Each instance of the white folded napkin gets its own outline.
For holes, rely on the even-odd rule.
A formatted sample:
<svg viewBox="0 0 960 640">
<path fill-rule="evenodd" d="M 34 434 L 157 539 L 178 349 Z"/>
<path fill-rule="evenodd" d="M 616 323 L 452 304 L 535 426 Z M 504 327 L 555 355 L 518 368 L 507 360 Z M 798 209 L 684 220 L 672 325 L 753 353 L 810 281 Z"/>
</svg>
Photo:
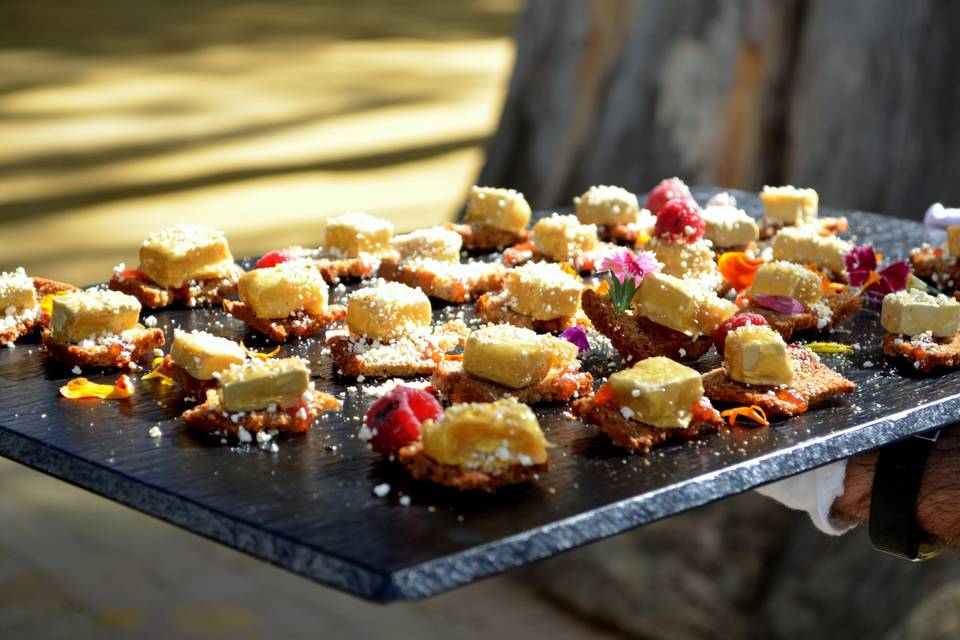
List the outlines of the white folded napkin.
<svg viewBox="0 0 960 640">
<path fill-rule="evenodd" d="M 934 203 L 927 210 L 924 217 L 924 224 L 931 227 L 946 228 L 947 226 L 960 225 L 960 208 L 949 208 L 945 207 L 940 203 Z"/>
</svg>

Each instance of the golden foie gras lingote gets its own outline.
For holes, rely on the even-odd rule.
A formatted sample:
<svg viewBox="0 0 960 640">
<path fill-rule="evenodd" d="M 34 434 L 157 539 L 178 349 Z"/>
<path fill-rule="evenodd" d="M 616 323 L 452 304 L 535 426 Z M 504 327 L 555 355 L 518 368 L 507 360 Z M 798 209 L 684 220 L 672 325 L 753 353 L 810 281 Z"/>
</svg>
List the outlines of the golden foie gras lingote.
<svg viewBox="0 0 960 640">
<path fill-rule="evenodd" d="M 515 233 L 520 233 L 525 230 L 531 219 L 531 207 L 524 198 L 523 194 L 511 189 L 473 186 L 468 195 L 465 218 L 465 222 L 469 224 L 480 224 Z"/>
<path fill-rule="evenodd" d="M 437 226 L 413 231 L 408 233 L 396 236 L 391 241 L 391 245 L 399 254 L 400 260 L 430 259 L 443 262 L 458 262 L 462 245 L 462 237 L 456 232 L 446 228 Z"/>
<path fill-rule="evenodd" d="M 312 393 L 309 367 L 303 359 L 296 357 L 262 360 L 252 359 L 239 364 L 232 365 L 214 376 L 219 380 L 221 407 L 228 412 L 240 412 L 266 410 L 273 406 L 282 409 L 293 407 L 308 402 Z"/>
<path fill-rule="evenodd" d="M 582 224 L 611 225 L 637 223 L 640 216 L 640 206 L 636 195 L 620 187 L 604 185 L 591 186 L 582 196 L 574 198 L 577 217 Z"/>
<path fill-rule="evenodd" d="M 358 290 L 348 297 L 346 321 L 351 333 L 374 341 L 390 342 L 430 327 L 432 319 L 432 308 L 428 297 L 420 290 L 395 282 L 379 281 L 373 286 Z"/>
<path fill-rule="evenodd" d="M 786 225 L 800 225 L 817 220 L 819 196 L 814 189 L 804 188 L 799 189 L 790 185 L 776 187 L 764 186 L 760 196 L 764 206 L 764 215 L 766 219 L 782 223 Z"/>
<path fill-rule="evenodd" d="M 504 288 L 508 308 L 537 320 L 548 320 L 576 315 L 580 307 L 580 296 L 583 286 L 580 281 L 557 264 L 542 262 L 526 263 L 508 271 L 504 279 Z"/>
<path fill-rule="evenodd" d="M 599 244 L 596 224 L 582 224 L 575 215 L 560 215 L 555 213 L 539 220 L 533 225 L 532 239 L 536 251 L 552 260 L 560 262 L 573 262 L 577 256 L 597 249 Z"/>
<path fill-rule="evenodd" d="M 246 273 L 239 280 L 238 291 L 241 301 L 252 309 L 257 317 L 268 319 L 279 319 L 286 318 L 296 311 L 303 311 L 312 315 L 319 315 L 326 311 L 328 304 L 329 287 L 317 269 L 307 260 L 294 260 L 271 267 L 256 269 Z"/>
<path fill-rule="evenodd" d="M 138 300 L 132 296 L 115 291 L 104 290 L 68 292 L 52 299 L 50 335 L 53 340 L 60 342 L 79 343 L 86 340 L 94 340 L 99 337 L 120 335 L 137 327 L 141 306 Z"/>
<path fill-rule="evenodd" d="M 780 334 L 766 326 L 745 325 L 728 333 L 725 340 L 724 355 L 728 375 L 734 380 L 751 385 L 768 385 L 790 387 L 795 379 L 793 365 L 787 351 L 787 346 Z"/>
<path fill-rule="evenodd" d="M 235 270 L 235 264 L 226 239 L 222 232 L 202 225 L 179 224 L 150 234 L 140 247 L 140 271 L 153 282 L 163 287 L 178 288 L 193 280 L 205 280 L 225 277 Z"/>
<path fill-rule="evenodd" d="M 244 350 L 237 342 L 199 330 L 188 332 L 177 329 L 170 350 L 170 356 L 173 362 L 186 371 L 189 375 L 198 380 L 212 380 L 216 374 L 234 365 L 245 363 L 246 357 Z"/>
<path fill-rule="evenodd" d="M 628 369 L 613 374 L 608 378 L 615 403 L 621 407 L 621 413 L 626 417 L 661 429 L 686 429 L 693 419 L 692 407 L 703 399 L 703 388 L 700 374 L 695 370 L 665 357 L 654 357 L 641 360 Z"/>
<path fill-rule="evenodd" d="M 521 389 L 542 382 L 553 370 L 567 368 L 577 359 L 578 348 L 568 341 L 548 335 L 538 334 L 531 330 L 510 325 L 490 325 L 471 332 L 465 343 L 463 357 L 463 368 L 470 375 L 497 383 L 513 389 Z"/>
<path fill-rule="evenodd" d="M 394 234 L 394 226 L 390 221 L 360 212 L 352 212 L 329 218 L 326 222 L 324 248 L 332 254 L 349 258 L 357 258 L 364 254 L 379 256 L 393 251 L 390 242 Z"/>
<path fill-rule="evenodd" d="M 658 271 L 645 276 L 633 300 L 633 306 L 637 313 L 656 323 L 692 337 L 700 335 L 712 336 L 720 324 L 735 313 L 738 309 L 735 303 L 721 298 L 714 293 L 699 286 L 695 281 L 684 280 Z"/>
</svg>

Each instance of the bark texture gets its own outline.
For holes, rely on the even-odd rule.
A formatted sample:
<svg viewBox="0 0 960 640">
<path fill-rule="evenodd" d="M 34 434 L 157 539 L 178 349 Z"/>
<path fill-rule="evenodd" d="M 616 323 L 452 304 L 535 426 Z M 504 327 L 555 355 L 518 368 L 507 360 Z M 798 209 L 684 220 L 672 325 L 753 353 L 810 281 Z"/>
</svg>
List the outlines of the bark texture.
<svg viewBox="0 0 960 640">
<path fill-rule="evenodd" d="M 512 186 L 523 191 L 537 208 L 562 206 L 593 183 L 617 184 L 642 193 L 664 177 L 679 175 L 688 181 L 757 190 L 765 183 L 792 183 L 816 187 L 831 206 L 877 210 L 915 218 L 935 199 L 960 205 L 960 42 L 949 33 L 960 21 L 960 3 L 921 0 L 905 3 L 894 0 L 595 0 L 530 0 L 518 24 L 516 63 L 500 124 L 479 179 L 483 184 Z"/>
</svg>

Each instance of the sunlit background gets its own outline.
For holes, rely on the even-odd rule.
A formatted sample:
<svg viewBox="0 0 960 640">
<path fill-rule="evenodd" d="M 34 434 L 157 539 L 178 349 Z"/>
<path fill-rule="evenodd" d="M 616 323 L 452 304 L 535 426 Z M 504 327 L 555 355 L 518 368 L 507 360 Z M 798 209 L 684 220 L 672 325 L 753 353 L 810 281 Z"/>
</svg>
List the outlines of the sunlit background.
<svg viewBox="0 0 960 640">
<path fill-rule="evenodd" d="M 468 2 L 332 2 L 248 0 L 169 0 L 165 2 L 3 0 L 0 13 L 0 271 L 23 265 L 30 273 L 84 284 L 104 280 L 117 262 L 136 263 L 138 245 L 148 231 L 184 220 L 209 224 L 226 230 L 236 256 L 252 255 L 285 245 L 317 243 L 324 217 L 358 209 L 389 218 L 402 230 L 450 219 L 479 170 L 485 142 L 496 125 L 514 52 L 511 36 L 518 3 L 513 0 L 476 0 Z"/>
</svg>

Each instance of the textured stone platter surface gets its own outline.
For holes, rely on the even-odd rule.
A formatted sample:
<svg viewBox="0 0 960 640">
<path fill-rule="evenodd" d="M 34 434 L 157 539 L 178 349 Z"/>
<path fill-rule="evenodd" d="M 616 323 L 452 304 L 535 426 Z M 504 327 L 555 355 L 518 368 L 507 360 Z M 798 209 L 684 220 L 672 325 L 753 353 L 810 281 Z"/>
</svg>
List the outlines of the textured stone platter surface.
<svg viewBox="0 0 960 640">
<path fill-rule="evenodd" d="M 146 381 L 131 401 L 66 401 L 56 391 L 73 373 L 47 360 L 34 340 L 0 352 L 0 454 L 54 476 L 327 585 L 376 601 L 425 597 L 749 489 L 906 436 L 952 423 L 960 409 L 960 372 L 925 376 L 885 359 L 879 348 L 878 308 L 868 308 L 829 340 L 860 345 L 854 353 L 822 356 L 825 361 L 859 384 L 857 395 L 765 429 L 739 429 L 694 443 L 664 448 L 646 456 L 626 456 L 593 429 L 564 417 L 564 406 L 537 410 L 553 448 L 553 469 L 536 483 L 490 495 L 463 495 L 410 482 L 402 471 L 376 459 L 355 436 L 378 381 L 357 382 L 337 378 L 319 339 L 283 347 L 284 354 L 299 354 L 310 359 L 318 386 L 344 397 L 342 414 L 329 414 L 305 437 L 280 442 L 276 452 L 254 446 L 226 446 L 188 434 L 177 418 L 185 406 L 174 391 Z M 905 255 L 909 247 L 943 239 L 916 223 L 866 213 L 823 210 L 822 215 L 848 215 L 856 242 L 872 242 L 889 261 Z M 253 349 L 272 347 L 218 310 L 157 312 L 158 325 L 171 334 L 174 327 L 203 329 L 242 340 Z M 619 359 L 601 346 L 586 356 L 584 366 L 598 377 L 622 367 Z M 743 206 L 756 216 L 759 202 L 753 194 L 735 193 Z M 718 364 L 712 353 L 696 365 L 704 372 Z M 116 373 L 85 372 L 95 380 L 114 380 Z M 437 307 L 438 318 L 455 316 L 463 310 Z M 377 497 L 372 488 L 385 484 L 391 489 L 385 497 Z M 695 194 L 703 202 L 715 189 L 698 189 Z M 158 424 L 164 436 L 150 438 L 147 431 Z M 350 287 L 334 290 L 335 298 L 347 293 Z"/>
</svg>

